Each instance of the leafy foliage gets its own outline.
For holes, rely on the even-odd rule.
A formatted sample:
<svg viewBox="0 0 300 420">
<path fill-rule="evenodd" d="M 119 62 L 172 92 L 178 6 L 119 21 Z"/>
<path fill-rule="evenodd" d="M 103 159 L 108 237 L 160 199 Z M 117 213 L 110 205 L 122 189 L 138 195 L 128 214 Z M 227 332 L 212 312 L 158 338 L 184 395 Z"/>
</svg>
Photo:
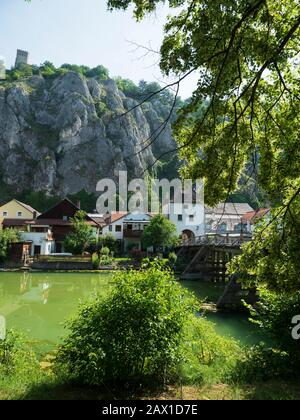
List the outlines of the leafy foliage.
<svg viewBox="0 0 300 420">
<path fill-rule="evenodd" d="M 8 255 L 10 247 L 10 246 L 13 242 L 17 242 L 20 238 L 19 232 L 13 229 L 0 229 L 0 261 L 2 261 L 6 259 Z"/>
<path fill-rule="evenodd" d="M 263 233 L 257 235 L 257 239 L 245 248 L 245 254 L 233 267 L 238 271 L 252 275 L 277 287 L 299 287 L 299 226 L 298 222 L 300 186 L 299 107 L 299 77 L 298 54 L 300 17 L 298 0 L 241 0 L 237 1 L 225 0 L 169 0 L 169 6 L 176 9 L 165 26 L 165 36 L 161 49 L 161 69 L 167 75 L 174 74 L 178 76 L 178 84 L 195 71 L 199 76 L 198 84 L 192 98 L 182 110 L 174 126 L 174 134 L 178 143 L 179 157 L 184 163 L 182 176 L 194 179 L 203 177 L 206 187 L 206 203 L 212 206 L 227 199 L 236 189 L 242 177 L 245 183 L 253 177 L 263 190 L 266 199 L 277 207 L 272 222 L 262 228 Z M 138 21 L 164 1 L 108 0 L 110 9 L 126 9 L 133 5 L 135 15 Z M 249 176 L 245 175 L 248 163 L 252 161 L 253 173 Z M 206 100 L 206 107 L 196 116 Z"/>
<path fill-rule="evenodd" d="M 109 233 L 107 234 L 102 236 L 99 241 L 100 243 L 101 248 L 103 247 L 108 248 L 111 252 L 115 253 L 119 253 L 120 251 L 120 245 L 119 243 L 111 233 Z"/>
<path fill-rule="evenodd" d="M 292 330 L 295 326 L 292 322 L 292 320 L 295 316 L 300 315 L 300 292 L 291 294 L 270 292 L 264 289 L 260 289 L 260 302 L 258 307 L 252 309 L 253 322 L 257 323 L 274 342 L 274 346 L 282 352 L 286 352 L 289 359 L 289 364 L 296 370 L 300 368 L 300 351 L 299 340 L 295 340 L 292 335 Z"/>
<path fill-rule="evenodd" d="M 149 247 L 153 246 L 155 250 L 159 248 L 166 247 L 172 248 L 178 241 L 175 224 L 174 224 L 162 215 L 159 214 L 151 218 L 149 225 L 145 229 L 143 233 L 142 240 L 144 246 Z"/>
<path fill-rule="evenodd" d="M 99 297 L 81 307 L 78 316 L 69 323 L 70 333 L 58 350 L 57 361 L 58 369 L 64 369 L 82 383 L 92 385 L 98 385 L 103 381 L 107 383 L 123 384 L 138 381 L 138 383 L 144 382 L 149 378 L 155 379 L 158 383 L 164 381 L 166 377 L 176 373 L 177 367 L 181 359 L 180 345 L 182 340 L 183 327 L 193 313 L 195 303 L 193 298 L 175 280 L 171 272 L 164 270 L 157 266 L 153 265 L 145 271 L 120 272 L 115 278 L 116 286 L 110 295 L 104 299 Z"/>
<path fill-rule="evenodd" d="M 200 385 L 218 383 L 223 383 L 230 378 L 238 365 L 242 359 L 242 349 L 238 343 L 232 339 L 220 336 L 215 332 L 214 324 L 208 321 L 204 318 L 196 318 L 194 317 L 186 328 L 184 336 L 183 353 L 186 356 L 181 368 L 181 373 L 183 380 L 187 383 L 196 383 Z"/>
<path fill-rule="evenodd" d="M 260 284 L 267 285 L 270 289 L 282 292 L 285 291 L 289 292 L 300 289 L 300 254 L 299 239 L 300 225 L 299 221 L 300 213 L 300 196 L 292 200 L 293 189 L 291 190 L 289 198 L 284 206 L 279 207 L 272 211 L 270 216 L 260 223 L 256 230 L 254 238 L 251 242 L 243 246 L 243 254 L 233 260 L 230 266 L 230 273 L 238 273 L 240 278 L 246 285 L 253 286 Z"/>
<path fill-rule="evenodd" d="M 86 213 L 83 211 L 78 211 L 74 218 L 70 219 L 73 224 L 73 229 L 71 233 L 66 237 L 64 243 L 64 247 L 66 251 L 78 255 L 82 254 L 85 250 L 89 248 L 90 244 L 94 242 L 95 240 L 92 227 L 86 223 Z"/>
</svg>

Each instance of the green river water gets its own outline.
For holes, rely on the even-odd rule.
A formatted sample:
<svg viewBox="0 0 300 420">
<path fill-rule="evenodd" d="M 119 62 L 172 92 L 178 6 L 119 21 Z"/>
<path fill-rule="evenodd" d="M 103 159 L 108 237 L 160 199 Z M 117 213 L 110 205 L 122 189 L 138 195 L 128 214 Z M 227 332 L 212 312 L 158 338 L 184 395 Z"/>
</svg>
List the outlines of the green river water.
<svg viewBox="0 0 300 420">
<path fill-rule="evenodd" d="M 64 321 L 75 313 L 79 302 L 89 297 L 95 293 L 107 294 L 113 286 L 113 275 L 108 273 L 37 273 L 4 272 L 0 274 L 0 316 L 5 316 L 7 328 L 14 328 L 22 331 L 28 336 L 37 352 L 41 354 L 52 350 L 67 331 L 64 327 Z M 262 338 L 255 326 L 249 323 L 246 316 L 235 314 L 211 313 L 207 317 L 214 322 L 218 333 L 236 338 L 243 344 L 250 345 L 257 343 Z M 195 281 L 181 282 L 182 286 L 192 290 L 200 298 L 207 298 L 207 302 L 216 302 L 224 289 L 224 285 Z"/>
</svg>

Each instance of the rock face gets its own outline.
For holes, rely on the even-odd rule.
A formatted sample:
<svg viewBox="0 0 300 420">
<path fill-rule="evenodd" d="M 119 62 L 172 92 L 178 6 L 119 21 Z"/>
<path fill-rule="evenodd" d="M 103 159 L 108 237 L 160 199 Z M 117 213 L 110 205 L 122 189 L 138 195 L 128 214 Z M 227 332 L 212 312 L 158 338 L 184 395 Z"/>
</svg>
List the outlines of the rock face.
<svg viewBox="0 0 300 420">
<path fill-rule="evenodd" d="M 163 121 L 163 110 L 155 103 L 147 102 L 133 111 L 125 113 L 138 103 L 120 91 L 113 80 L 101 81 L 94 79 L 87 79 L 75 72 L 69 72 L 51 81 L 45 80 L 39 75 L 8 85 L 0 84 L 0 166 L 1 182 L 13 188 L 19 193 L 25 190 L 44 191 L 50 194 L 63 195 L 75 193 L 83 189 L 89 192 L 95 192 L 97 182 L 103 178 L 117 178 L 118 170 L 127 170 L 130 177 L 139 177 L 146 168 L 153 163 L 160 154 L 175 147 L 169 124 L 153 145 L 136 154 L 146 146 L 146 141 L 154 130 L 159 128 Z"/>
</svg>

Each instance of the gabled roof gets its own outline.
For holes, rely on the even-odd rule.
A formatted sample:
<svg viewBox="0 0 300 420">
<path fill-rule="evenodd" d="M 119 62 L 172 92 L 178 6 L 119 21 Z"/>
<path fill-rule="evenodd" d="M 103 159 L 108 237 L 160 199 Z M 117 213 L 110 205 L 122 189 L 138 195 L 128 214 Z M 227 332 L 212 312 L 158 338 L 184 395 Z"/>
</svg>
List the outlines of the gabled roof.
<svg viewBox="0 0 300 420">
<path fill-rule="evenodd" d="M 37 213 L 35 214 L 40 215 L 40 212 L 39 212 L 35 209 L 29 205 L 26 204 L 17 200 L 15 200 L 15 201 L 29 211 L 33 213 Z"/>
<path fill-rule="evenodd" d="M 270 210 L 269 208 L 262 208 L 258 209 L 256 211 L 248 212 L 243 216 L 242 221 L 245 223 L 249 222 L 252 224 L 253 224 L 260 219 L 261 219 L 267 214 L 271 211 Z"/>
<path fill-rule="evenodd" d="M 81 209 L 70 200 L 68 198 L 64 198 L 64 199 L 43 213 L 38 216 L 37 220 L 42 221 L 46 224 L 58 225 L 69 225 L 73 223 L 66 221 L 65 222 L 61 216 L 65 216 L 72 217 Z M 105 220 L 99 220 L 93 218 L 86 214 L 86 220 L 90 225 L 101 226 L 105 225 Z M 61 210 L 59 208 L 65 206 L 65 209 Z M 72 214 L 67 214 L 70 209 Z"/>
<path fill-rule="evenodd" d="M 117 221 L 123 218 L 129 214 L 129 213 L 124 211 L 122 212 L 114 212 L 110 214 L 105 217 L 106 224 L 108 225 Z"/>
<path fill-rule="evenodd" d="M 48 218 L 47 216 L 54 210 L 57 208 L 58 208 L 64 204 L 65 203 L 75 210 L 73 211 L 75 212 L 80 211 L 80 208 L 76 205 L 70 200 L 66 197 L 59 202 L 57 203 L 49 209 L 42 213 L 38 218 Z"/>
<path fill-rule="evenodd" d="M 38 211 L 29 205 L 26 204 L 16 199 L 13 199 L 7 202 L 0 206 L 2 207 L 8 204 L 13 201 L 15 202 L 24 208 L 28 211 L 32 213 L 36 213 L 38 216 L 40 213 Z"/>
<path fill-rule="evenodd" d="M 225 215 L 242 216 L 249 212 L 253 212 L 255 210 L 247 203 L 221 203 L 214 207 L 215 208 L 207 207 L 205 209 L 207 214 Z"/>
</svg>

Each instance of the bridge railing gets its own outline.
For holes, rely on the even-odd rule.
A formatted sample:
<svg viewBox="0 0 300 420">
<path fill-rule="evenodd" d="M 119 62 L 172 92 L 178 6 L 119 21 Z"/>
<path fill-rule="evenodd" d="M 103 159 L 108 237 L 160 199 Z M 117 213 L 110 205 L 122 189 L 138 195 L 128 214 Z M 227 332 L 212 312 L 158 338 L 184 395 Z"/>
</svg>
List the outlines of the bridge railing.
<svg viewBox="0 0 300 420">
<path fill-rule="evenodd" d="M 181 241 L 181 246 L 191 246 L 204 245 L 227 246 L 240 246 L 245 243 L 251 241 L 252 237 L 250 234 L 243 234 L 239 235 L 235 233 L 213 234 L 209 234 L 192 238 L 186 239 Z"/>
</svg>

